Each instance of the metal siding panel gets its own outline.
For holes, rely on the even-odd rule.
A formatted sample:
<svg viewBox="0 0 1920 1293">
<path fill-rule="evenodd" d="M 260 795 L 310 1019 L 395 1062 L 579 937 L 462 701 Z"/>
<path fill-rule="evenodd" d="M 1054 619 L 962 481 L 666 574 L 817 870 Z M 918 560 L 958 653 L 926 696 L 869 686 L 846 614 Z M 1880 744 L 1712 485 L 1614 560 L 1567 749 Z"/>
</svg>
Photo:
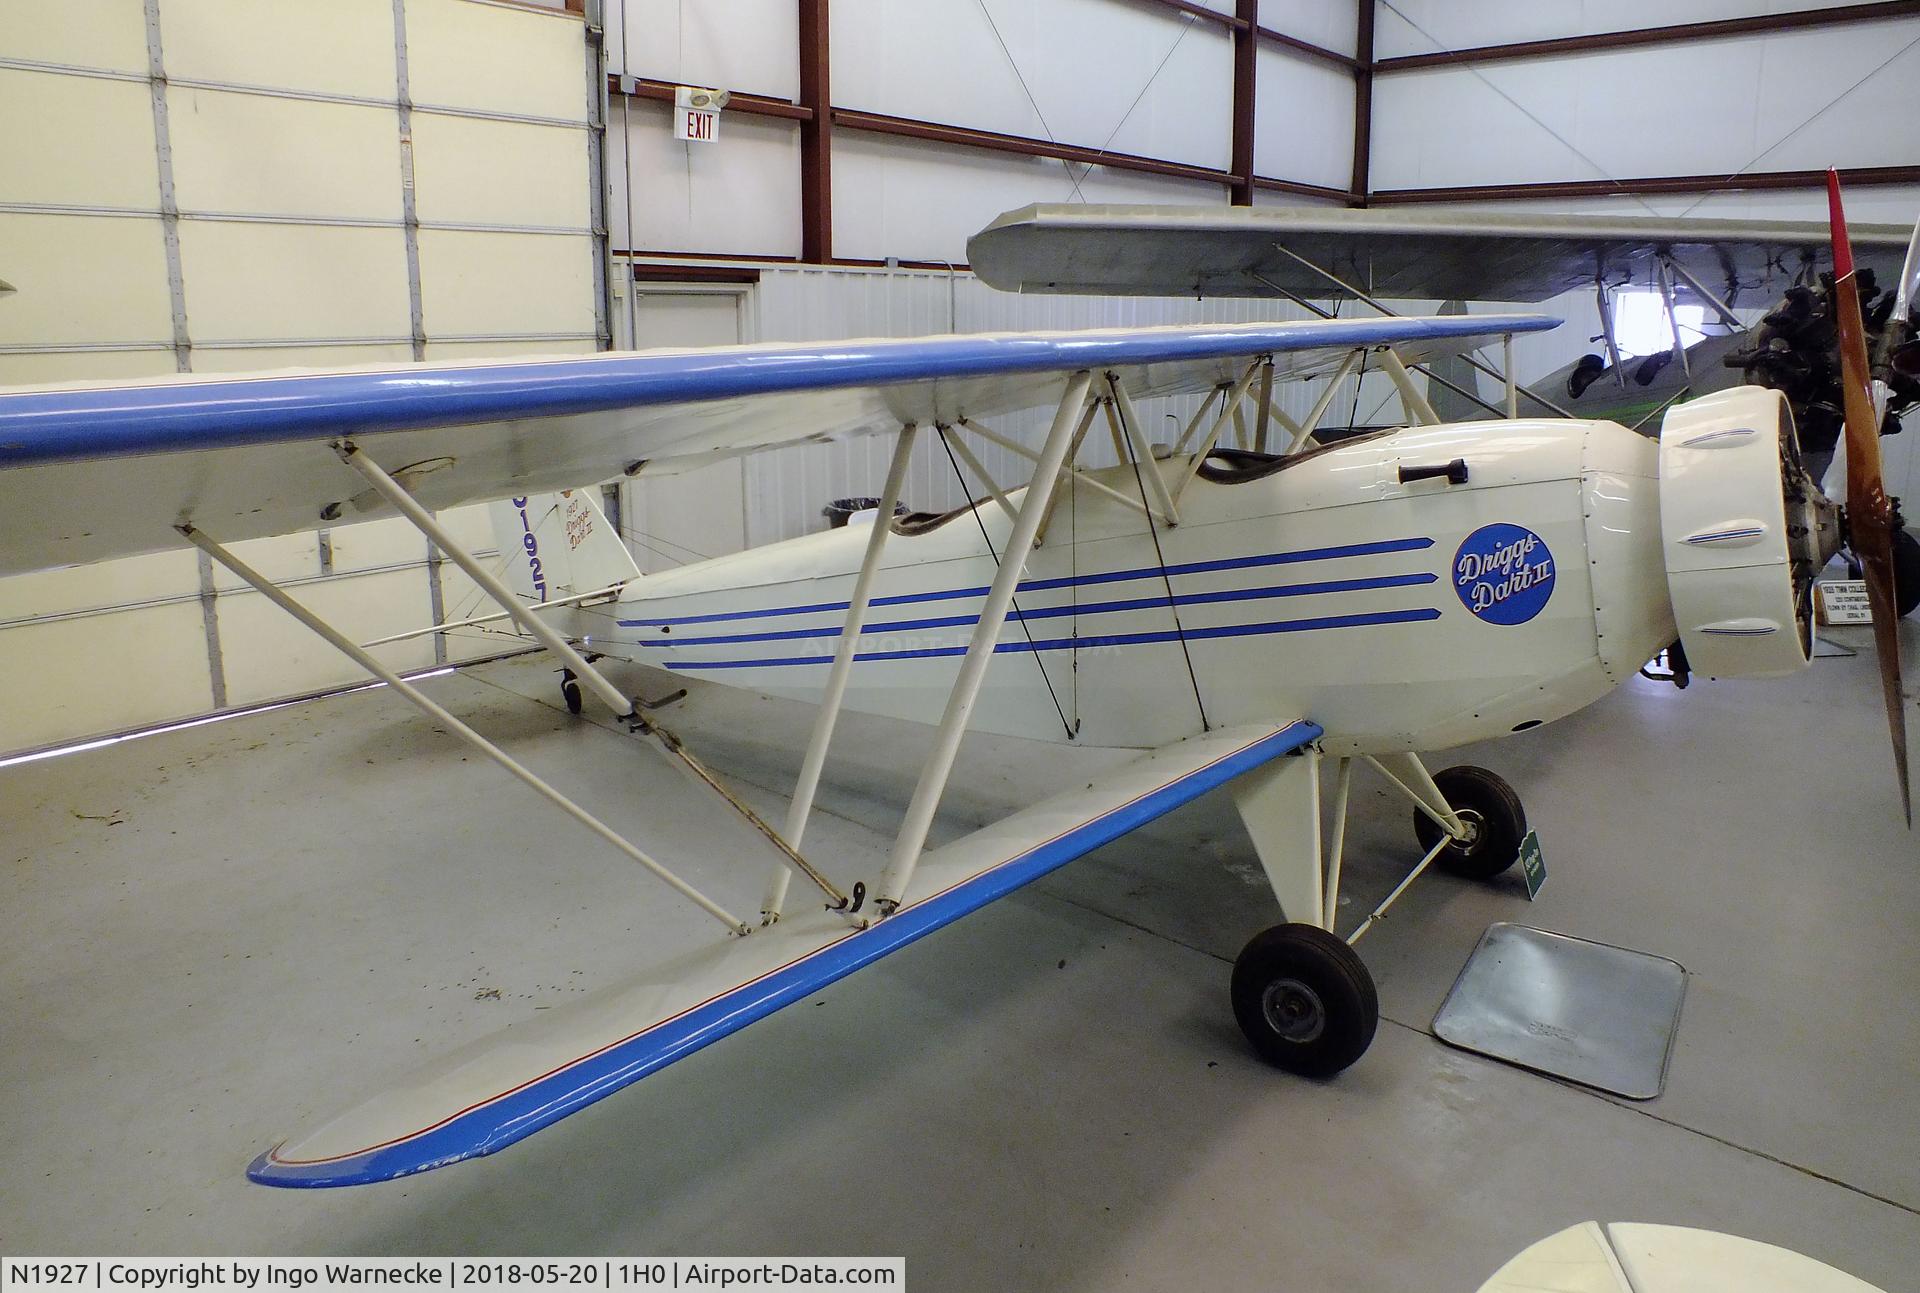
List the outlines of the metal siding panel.
<svg viewBox="0 0 1920 1293">
<path fill-rule="evenodd" d="M 422 222 L 453 222 L 585 228 L 590 224 L 587 156 L 578 131 L 568 128 L 424 114 L 417 114 L 412 122 L 417 213 Z M 387 189 L 398 199 L 397 176 Z"/>
<path fill-rule="evenodd" d="M 396 89 L 391 0 L 327 0 L 323 5 L 307 0 L 163 0 L 163 35 L 169 73 L 177 78 L 272 86 L 314 93 L 329 93 L 393 101 Z"/>
<path fill-rule="evenodd" d="M 791 0 L 705 0 L 690 6 L 682 0 L 609 0 L 606 16 L 609 71 L 617 74 L 626 70 L 622 49 L 631 44 L 634 74 L 675 83 L 717 87 L 730 86 L 791 100 L 799 98 L 799 40 L 795 6 Z M 633 16 L 631 41 L 623 18 L 629 9 Z"/>
<path fill-rule="evenodd" d="M 197 598 L 171 604 L 77 619 L 35 621 L 0 629 L 0 675 L 14 681 L 0 707 L 0 753 L 200 712 L 212 705 L 201 608 Z"/>
<path fill-rule="evenodd" d="M 194 369 L 200 373 L 235 372 L 282 368 L 330 367 L 383 364 L 404 364 L 411 360 L 411 346 L 403 339 L 372 344 L 351 344 L 296 346 L 273 346 L 267 345 L 225 348 L 199 348 L 194 353 Z"/>
<path fill-rule="evenodd" d="M 5 248 L 5 270 L 0 272 L 18 291 L 0 306 L 0 345 L 33 346 L 172 341 L 171 312 L 162 228 L 159 218 L 122 218 L 0 213 L 0 247 Z M 170 352 L 166 371 L 173 370 Z"/>
<path fill-rule="evenodd" d="M 498 112 L 509 112 L 585 122 L 585 96 L 580 85 L 582 24 L 572 15 L 450 0 L 408 0 L 406 12 L 410 85 L 416 106 L 445 105 Z"/>
<path fill-rule="evenodd" d="M 401 216 L 401 178 L 393 109 L 277 98 L 177 87 L 171 88 L 169 121 L 177 200 L 181 210 L 305 217 L 338 217 L 398 221 Z"/>
<path fill-rule="evenodd" d="M 404 239 L 400 228 L 322 226 L 183 221 L 179 232 L 193 333 L 197 340 L 404 337 L 410 333 Z"/>
<path fill-rule="evenodd" d="M 197 563 L 192 551 L 149 554 L 117 561 L 38 572 L 0 580 L 0 623 L 191 595 L 199 589 Z"/>
<path fill-rule="evenodd" d="M 367 680 L 357 666 L 257 593 L 224 591 L 215 602 L 222 641 L 245 646 L 241 649 L 228 648 L 225 659 L 229 704 L 243 705 L 334 685 L 351 685 Z M 290 590 L 294 596 L 355 640 L 363 641 L 407 628 L 425 627 L 430 600 L 422 547 L 408 554 L 424 564 L 404 570 L 342 576 Z M 433 666 L 435 653 L 429 636 L 375 649 L 375 654 L 388 666 L 404 672 Z M 311 536 L 303 536 L 312 551 Z"/>
<path fill-rule="evenodd" d="M 157 211 L 159 198 L 149 89 L 146 84 L 0 68 L 0 120 L 12 124 L 0 133 L 0 176 L 4 176 L 5 202 L 134 208 Z M 28 122 L 47 122 L 52 128 L 24 128 Z"/>
<path fill-rule="evenodd" d="M 147 50 L 143 15 L 140 5 L 122 0 L 42 0 L 38 3 L 14 0 L 0 5 L 0 48 L 10 58 L 146 74 Z"/>
<path fill-rule="evenodd" d="M 422 229 L 420 251 L 425 320 L 429 336 L 563 332 L 593 334 L 595 326 L 591 261 L 584 253 L 585 235 L 543 235 Z"/>
</svg>

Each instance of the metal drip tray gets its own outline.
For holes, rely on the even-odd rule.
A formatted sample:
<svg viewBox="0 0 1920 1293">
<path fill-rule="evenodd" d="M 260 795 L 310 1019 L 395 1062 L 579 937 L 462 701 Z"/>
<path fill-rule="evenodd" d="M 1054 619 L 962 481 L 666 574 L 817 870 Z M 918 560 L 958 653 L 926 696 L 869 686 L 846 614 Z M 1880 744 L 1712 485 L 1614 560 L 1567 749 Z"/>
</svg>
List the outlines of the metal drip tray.
<svg viewBox="0 0 1920 1293">
<path fill-rule="evenodd" d="M 1489 927 L 1434 1018 L 1433 1031 L 1445 1044 L 1638 1101 L 1660 1095 L 1685 993 L 1686 969 L 1671 959 L 1502 921 Z"/>
</svg>

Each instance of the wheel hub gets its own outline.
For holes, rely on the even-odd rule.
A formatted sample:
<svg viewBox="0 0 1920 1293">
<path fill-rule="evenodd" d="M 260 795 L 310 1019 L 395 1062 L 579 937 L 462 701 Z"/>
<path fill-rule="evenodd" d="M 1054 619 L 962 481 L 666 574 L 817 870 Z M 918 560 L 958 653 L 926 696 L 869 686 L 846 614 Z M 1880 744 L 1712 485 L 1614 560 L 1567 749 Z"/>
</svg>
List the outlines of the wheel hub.
<svg viewBox="0 0 1920 1293">
<path fill-rule="evenodd" d="M 1478 811 L 1470 809 L 1458 809 L 1455 814 L 1461 822 L 1465 832 L 1452 846 L 1461 853 L 1473 853 L 1481 843 L 1484 818 Z"/>
<path fill-rule="evenodd" d="M 1298 1044 L 1313 1042 L 1325 1029 L 1325 1009 L 1320 997 L 1312 988 L 1297 979 L 1283 978 L 1274 981 L 1266 987 L 1262 1000 L 1263 1013 L 1269 1027 L 1284 1040 Z"/>
</svg>

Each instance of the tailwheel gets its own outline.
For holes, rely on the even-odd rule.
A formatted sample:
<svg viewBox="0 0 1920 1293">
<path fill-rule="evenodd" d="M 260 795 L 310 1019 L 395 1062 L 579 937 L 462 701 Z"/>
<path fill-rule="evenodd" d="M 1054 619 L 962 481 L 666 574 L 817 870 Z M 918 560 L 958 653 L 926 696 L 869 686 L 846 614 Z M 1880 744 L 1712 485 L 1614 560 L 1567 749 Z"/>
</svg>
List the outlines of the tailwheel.
<svg viewBox="0 0 1920 1293">
<path fill-rule="evenodd" d="M 1367 1049 L 1375 1035 L 1380 1011 L 1372 977 L 1347 943 L 1317 926 L 1290 922 L 1270 928 L 1252 938 L 1235 961 L 1230 988 L 1235 1018 L 1257 1053 L 1269 1063 L 1303 1077 L 1331 1077 L 1354 1063 Z"/>
<path fill-rule="evenodd" d="M 1453 874 L 1472 879 L 1491 879 L 1514 865 L 1527 830 L 1526 814 L 1518 795 L 1504 779 L 1484 768 L 1462 764 L 1433 774 L 1434 783 L 1468 829 L 1466 837 L 1450 844 L 1437 856 L 1436 863 Z M 1447 836 L 1443 829 L 1423 812 L 1415 811 L 1414 829 L 1423 851 L 1430 851 Z"/>
<path fill-rule="evenodd" d="M 564 668 L 560 671 L 562 676 L 561 687 L 562 696 L 569 712 L 576 716 L 582 714 L 583 704 L 582 692 L 575 675 L 571 669 Z"/>
</svg>

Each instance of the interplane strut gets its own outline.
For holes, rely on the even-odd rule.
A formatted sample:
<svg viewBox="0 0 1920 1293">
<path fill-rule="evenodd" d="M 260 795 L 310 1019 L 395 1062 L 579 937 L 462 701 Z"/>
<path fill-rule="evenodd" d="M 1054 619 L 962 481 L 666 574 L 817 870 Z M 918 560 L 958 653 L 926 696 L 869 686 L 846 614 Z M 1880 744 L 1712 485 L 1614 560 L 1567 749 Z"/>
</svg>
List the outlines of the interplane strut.
<svg viewBox="0 0 1920 1293">
<path fill-rule="evenodd" d="M 1093 375 L 1085 369 L 1070 376 L 1006 545 L 1005 557 L 991 586 L 951 689 L 945 710 L 879 886 L 879 907 L 884 915 L 896 910 L 912 879 L 999 636 L 1075 435 L 1078 422 L 1091 390 Z"/>
</svg>

